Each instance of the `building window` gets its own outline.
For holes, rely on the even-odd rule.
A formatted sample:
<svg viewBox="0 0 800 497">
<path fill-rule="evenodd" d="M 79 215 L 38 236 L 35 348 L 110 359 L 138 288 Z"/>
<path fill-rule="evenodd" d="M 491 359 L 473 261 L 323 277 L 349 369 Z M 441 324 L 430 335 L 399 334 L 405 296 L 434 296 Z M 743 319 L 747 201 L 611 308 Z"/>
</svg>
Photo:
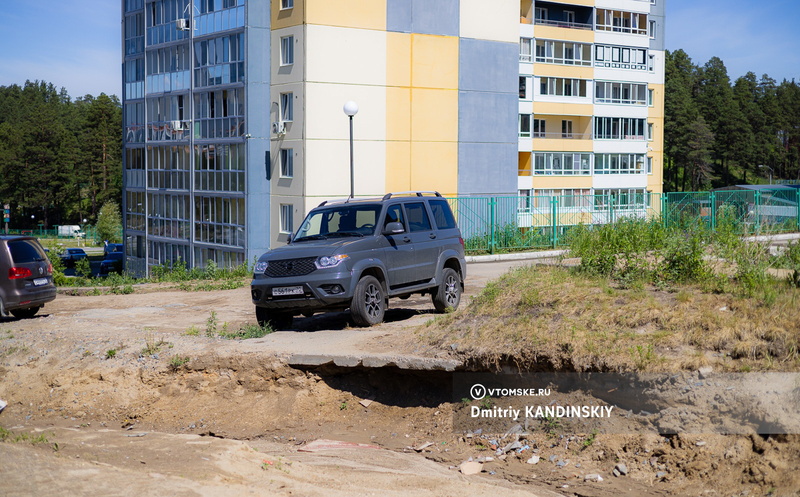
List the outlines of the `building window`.
<svg viewBox="0 0 800 497">
<path fill-rule="evenodd" d="M 654 124 L 652 123 L 648 123 L 647 126 L 647 138 L 650 142 L 654 140 Z"/>
<path fill-rule="evenodd" d="M 535 19 L 538 20 L 547 20 L 548 18 L 548 9 L 546 8 L 540 7 L 536 7 L 535 10 Z"/>
<path fill-rule="evenodd" d="M 535 47 L 535 62 L 558 64 L 585 66 L 591 65 L 591 44 L 587 44 L 552 40 L 536 40 Z"/>
<path fill-rule="evenodd" d="M 546 121 L 543 119 L 533 119 L 533 138 L 546 138 Z"/>
<path fill-rule="evenodd" d="M 293 178 L 293 149 L 280 149 L 280 176 L 284 178 Z"/>
<path fill-rule="evenodd" d="M 281 10 L 289 9 L 293 8 L 294 4 L 294 0 L 281 0 Z"/>
<path fill-rule="evenodd" d="M 573 121 L 569 120 L 562 120 L 562 138 L 569 139 L 573 138 Z"/>
<path fill-rule="evenodd" d="M 522 100 L 532 100 L 531 89 L 532 87 L 531 82 L 532 76 L 519 76 L 519 98 Z"/>
<path fill-rule="evenodd" d="M 649 63 L 648 68 L 649 72 L 654 72 L 655 70 L 655 57 L 654 55 L 650 55 L 649 58 Z"/>
<path fill-rule="evenodd" d="M 594 65 L 597 67 L 603 67 L 623 69 L 646 70 L 647 49 L 634 47 L 626 47 L 602 45 L 595 45 Z"/>
<path fill-rule="evenodd" d="M 647 104 L 649 107 L 653 107 L 654 105 L 654 90 L 652 89 L 648 89 L 648 99 Z"/>
<path fill-rule="evenodd" d="M 518 212 L 530 212 L 531 208 L 531 189 L 523 189 L 518 191 L 519 202 L 518 207 Z"/>
<path fill-rule="evenodd" d="M 647 84 L 601 81 L 595 81 L 595 103 L 602 103 L 621 104 L 630 105 L 646 105 L 647 91 Z"/>
<path fill-rule="evenodd" d="M 653 174 L 653 159 L 652 157 L 648 157 L 646 158 L 647 170 L 647 174 Z"/>
<path fill-rule="evenodd" d="M 281 37 L 280 51 L 281 50 L 280 56 L 281 64 L 282 66 L 291 65 L 294 63 L 294 37 L 292 36 Z"/>
<path fill-rule="evenodd" d="M 608 117 L 595 117 L 594 134 L 594 139 L 617 140 L 646 140 L 645 129 L 645 119 Z"/>
<path fill-rule="evenodd" d="M 519 137 L 531 137 L 531 114 L 519 114 Z"/>
<path fill-rule="evenodd" d="M 533 175 L 591 175 L 592 153 L 587 153 L 553 152 L 533 153 Z"/>
<path fill-rule="evenodd" d="M 282 122 L 289 122 L 293 121 L 293 92 L 287 93 L 280 93 L 280 116 Z"/>
<path fill-rule="evenodd" d="M 532 62 L 532 39 L 528 38 L 520 38 L 520 43 L 519 62 Z"/>
<path fill-rule="evenodd" d="M 597 9 L 596 14 L 596 29 L 599 31 L 609 31 L 634 34 L 646 35 L 647 18 L 647 14 L 622 11 L 605 9 Z"/>
<path fill-rule="evenodd" d="M 645 157 L 640 154 L 596 154 L 594 164 L 594 174 L 639 174 L 644 172 Z"/>
<path fill-rule="evenodd" d="M 293 232 L 293 206 L 290 204 L 280 204 L 280 232 L 284 234 L 289 234 Z"/>
<path fill-rule="evenodd" d="M 566 96 L 587 97 L 587 80 L 578 79 L 547 77 L 542 77 L 540 80 L 540 95 Z"/>
<path fill-rule="evenodd" d="M 656 22 L 651 20 L 650 22 L 649 20 L 649 34 L 651 39 L 654 39 L 656 36 Z"/>
<path fill-rule="evenodd" d="M 576 15 L 574 11 L 565 10 L 564 13 L 564 21 L 569 25 L 574 25 L 576 21 Z"/>
</svg>

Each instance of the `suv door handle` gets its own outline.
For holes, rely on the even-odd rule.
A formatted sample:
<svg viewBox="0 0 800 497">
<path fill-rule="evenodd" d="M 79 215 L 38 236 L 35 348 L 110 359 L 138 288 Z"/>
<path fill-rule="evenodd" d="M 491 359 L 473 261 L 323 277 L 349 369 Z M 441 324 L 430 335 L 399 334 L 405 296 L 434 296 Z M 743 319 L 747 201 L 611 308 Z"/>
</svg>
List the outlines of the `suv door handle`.
<svg viewBox="0 0 800 497">
<path fill-rule="evenodd" d="M 430 239 L 434 239 L 436 238 L 436 234 L 434 233 L 430 233 L 429 236 Z"/>
<path fill-rule="evenodd" d="M 407 243 L 411 242 L 411 239 L 407 236 L 403 238 L 403 241 Z"/>
</svg>

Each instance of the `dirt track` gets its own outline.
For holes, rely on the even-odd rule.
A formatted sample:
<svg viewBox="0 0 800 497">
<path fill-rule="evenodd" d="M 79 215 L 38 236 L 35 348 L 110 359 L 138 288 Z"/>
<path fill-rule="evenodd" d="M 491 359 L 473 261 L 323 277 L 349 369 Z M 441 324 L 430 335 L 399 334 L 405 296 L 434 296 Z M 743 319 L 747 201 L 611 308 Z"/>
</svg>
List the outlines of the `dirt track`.
<svg viewBox="0 0 800 497">
<path fill-rule="evenodd" d="M 763 495 L 771 486 L 779 489 L 772 495 L 797 495 L 798 444 L 796 438 L 709 437 L 687 436 L 600 436 L 588 446 L 586 433 L 553 437 L 539 433 L 522 437 L 530 451 L 485 463 L 483 475 L 466 477 L 453 468 L 469 458 L 493 456 L 492 439 L 453 433 L 453 405 L 445 372 L 404 373 L 396 370 L 294 369 L 280 359 L 291 351 L 359 351 L 437 356 L 444 353 L 418 346 L 412 328 L 431 318 L 428 298 L 393 302 L 387 324 L 367 330 L 350 328 L 343 314 L 297 320 L 295 330 L 242 342 L 206 337 L 209 316 L 215 311 L 217 332 L 255 320 L 246 289 L 198 293 L 166 291 L 116 296 L 76 297 L 61 295 L 35 319 L 0 323 L 0 397 L 10 405 L 0 414 L 0 425 L 14 434 L 44 434 L 46 443 L 0 443 L 4 463 L 0 472 L 0 495 L 70 494 L 75 495 L 241 495 L 246 493 L 289 495 L 486 495 L 501 492 L 505 495 L 659 495 L 722 495 Z M 298 451 L 315 439 L 333 439 L 382 447 L 329 449 L 308 453 Z M 489 277 L 511 264 L 501 264 L 494 268 L 482 267 L 471 274 L 467 295 L 476 293 Z M 630 475 L 616 478 L 610 472 L 620 460 L 630 468 Z M 169 364 L 175 357 L 188 357 L 190 362 L 174 368 Z M 534 449 L 542 460 L 536 465 L 525 464 Z M 586 474 L 602 474 L 604 482 L 584 481 Z M 201 331 L 197 337 L 185 334 L 193 325 Z"/>
</svg>

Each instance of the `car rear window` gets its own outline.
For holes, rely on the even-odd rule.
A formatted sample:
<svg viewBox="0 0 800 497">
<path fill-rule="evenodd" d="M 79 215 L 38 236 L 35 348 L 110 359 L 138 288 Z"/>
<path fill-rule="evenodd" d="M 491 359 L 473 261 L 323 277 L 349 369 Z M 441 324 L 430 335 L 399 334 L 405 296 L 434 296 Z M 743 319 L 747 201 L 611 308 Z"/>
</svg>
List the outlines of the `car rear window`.
<svg viewBox="0 0 800 497">
<path fill-rule="evenodd" d="M 32 240 L 15 240 L 8 242 L 9 249 L 11 254 L 12 260 L 15 264 L 29 263 L 38 261 L 44 258 L 38 247 L 38 243 Z"/>
<path fill-rule="evenodd" d="M 429 202 L 438 229 L 452 229 L 456 228 L 456 222 L 451 210 L 446 200 L 430 200 Z"/>
</svg>

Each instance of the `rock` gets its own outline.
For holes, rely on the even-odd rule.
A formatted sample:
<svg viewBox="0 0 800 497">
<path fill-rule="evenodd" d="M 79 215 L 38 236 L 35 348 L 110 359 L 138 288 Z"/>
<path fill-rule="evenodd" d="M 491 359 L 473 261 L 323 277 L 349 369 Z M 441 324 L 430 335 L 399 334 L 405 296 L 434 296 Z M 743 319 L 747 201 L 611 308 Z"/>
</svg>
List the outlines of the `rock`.
<svg viewBox="0 0 800 497">
<path fill-rule="evenodd" d="M 2 412 L 7 406 L 7 402 L 3 400 L 0 400 L 0 412 Z"/>
<path fill-rule="evenodd" d="M 428 442 L 413 448 L 416 452 L 421 452 L 425 449 L 433 445 L 433 443 L 432 442 Z"/>
<path fill-rule="evenodd" d="M 549 461 L 551 462 L 555 462 L 557 458 L 557 456 L 556 455 L 552 455 L 549 457 Z"/>
<path fill-rule="evenodd" d="M 507 457 L 507 455 L 503 454 L 498 456 L 498 459 L 502 461 L 506 461 Z"/>
<path fill-rule="evenodd" d="M 709 366 L 705 366 L 707 367 L 703 367 L 698 370 L 699 374 L 700 379 L 704 379 L 710 375 L 713 371 L 713 367 Z"/>
<path fill-rule="evenodd" d="M 538 464 L 539 460 L 540 462 L 540 458 L 538 455 L 534 455 L 526 461 L 528 465 L 529 464 L 534 464 L 532 465 Z"/>
<path fill-rule="evenodd" d="M 518 449 L 522 447 L 522 445 L 518 440 L 507 445 L 501 449 L 502 453 L 506 453 L 512 450 L 514 450 Z"/>
<path fill-rule="evenodd" d="M 619 477 L 620 475 L 619 471 L 616 469 L 615 468 L 612 472 L 612 473 L 615 477 Z"/>
<path fill-rule="evenodd" d="M 615 470 L 616 470 L 622 475 L 626 475 L 628 474 L 628 470 L 627 466 L 623 463 L 619 463 L 615 466 Z"/>
<path fill-rule="evenodd" d="M 699 447 L 705 446 L 707 443 L 704 441 L 697 441 L 695 445 Z"/>
<path fill-rule="evenodd" d="M 483 464 L 476 462 L 472 461 L 468 461 L 462 463 L 459 467 L 460 472 L 465 475 L 472 475 L 479 474 L 483 469 Z"/>
<path fill-rule="evenodd" d="M 660 472 L 656 473 L 656 478 L 660 479 L 664 478 L 667 474 L 668 473 L 661 471 L 663 472 Z"/>
<path fill-rule="evenodd" d="M 587 481 L 591 481 L 602 482 L 603 480 L 602 476 L 598 474 L 588 474 L 584 476 L 584 480 Z"/>
<path fill-rule="evenodd" d="M 557 467 L 563 467 L 567 465 L 567 462 L 563 461 L 558 461 L 556 464 Z"/>
<path fill-rule="evenodd" d="M 369 399 L 364 399 L 359 402 L 359 404 L 366 408 L 370 406 L 371 403 L 373 403 L 373 401 Z"/>
</svg>

